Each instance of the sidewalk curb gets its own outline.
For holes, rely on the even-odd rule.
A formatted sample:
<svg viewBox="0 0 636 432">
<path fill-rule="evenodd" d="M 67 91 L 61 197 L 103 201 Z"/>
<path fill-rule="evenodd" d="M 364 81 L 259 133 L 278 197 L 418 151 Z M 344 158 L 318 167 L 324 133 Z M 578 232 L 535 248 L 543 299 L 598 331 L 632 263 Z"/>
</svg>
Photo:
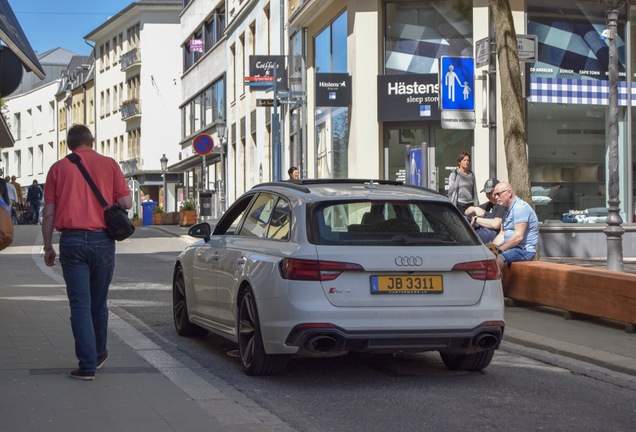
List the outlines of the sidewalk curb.
<svg viewBox="0 0 636 432">
<path fill-rule="evenodd" d="M 504 338 L 504 342 L 508 342 L 527 347 L 575 359 L 611 370 L 617 372 L 629 375 L 636 376 L 636 359 L 616 354 L 558 340 L 522 330 L 506 327 Z"/>
</svg>

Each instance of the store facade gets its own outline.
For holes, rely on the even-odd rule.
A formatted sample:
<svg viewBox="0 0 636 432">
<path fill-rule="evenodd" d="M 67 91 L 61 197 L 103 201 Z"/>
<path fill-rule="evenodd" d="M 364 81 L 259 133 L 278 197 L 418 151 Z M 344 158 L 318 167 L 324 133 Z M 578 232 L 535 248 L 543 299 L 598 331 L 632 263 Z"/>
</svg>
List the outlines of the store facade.
<svg viewBox="0 0 636 432">
<path fill-rule="evenodd" d="M 308 130 L 307 151 L 309 177 L 373 177 L 413 181 L 408 156 L 412 149 L 419 149 L 422 166 L 416 177 L 421 184 L 444 193 L 458 153 L 466 150 L 473 155 L 473 167 L 479 184 L 494 175 L 503 180 L 508 178 L 504 151 L 503 112 L 486 112 L 490 101 L 488 79 L 480 79 L 489 65 L 478 66 L 470 92 L 475 101 L 475 129 L 443 129 L 436 97 L 439 91 L 438 60 L 441 56 L 473 57 L 476 42 L 488 37 L 489 29 L 488 0 L 381 1 L 365 2 L 352 1 L 302 1 L 290 6 L 290 29 L 303 29 L 307 73 L 308 105 Z M 608 43 L 600 37 L 607 27 L 605 3 L 593 0 L 553 2 L 542 0 L 511 1 L 517 34 L 536 35 L 538 44 L 537 60 L 522 64 L 527 117 L 528 155 L 534 204 L 541 223 L 541 255 L 546 256 L 604 256 L 606 241 L 604 233 L 607 202 L 609 128 L 608 107 Z M 629 4 L 620 11 L 618 29 L 619 105 L 618 127 L 620 212 L 626 232 L 623 240 L 625 256 L 634 255 L 631 239 L 634 231 L 633 142 L 632 118 L 634 86 L 634 5 Z M 316 77 L 324 68 L 351 75 L 351 106 L 327 109 L 316 104 Z M 495 105 L 499 108 L 500 86 L 496 84 Z M 489 123 L 488 115 L 497 120 Z"/>
</svg>

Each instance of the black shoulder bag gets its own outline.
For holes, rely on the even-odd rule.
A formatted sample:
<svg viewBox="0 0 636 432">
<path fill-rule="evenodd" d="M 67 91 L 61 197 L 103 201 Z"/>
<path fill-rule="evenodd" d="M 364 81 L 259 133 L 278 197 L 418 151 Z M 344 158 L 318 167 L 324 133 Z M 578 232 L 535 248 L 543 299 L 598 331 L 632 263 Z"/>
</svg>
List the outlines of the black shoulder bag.
<svg viewBox="0 0 636 432">
<path fill-rule="evenodd" d="M 101 193 L 81 162 L 81 158 L 76 153 L 72 153 L 66 156 L 69 160 L 77 166 L 94 193 L 99 202 L 104 208 L 104 218 L 109 236 L 115 240 L 121 241 L 131 236 L 134 232 L 135 228 L 127 214 L 127 211 L 117 205 L 109 206 Z"/>
</svg>

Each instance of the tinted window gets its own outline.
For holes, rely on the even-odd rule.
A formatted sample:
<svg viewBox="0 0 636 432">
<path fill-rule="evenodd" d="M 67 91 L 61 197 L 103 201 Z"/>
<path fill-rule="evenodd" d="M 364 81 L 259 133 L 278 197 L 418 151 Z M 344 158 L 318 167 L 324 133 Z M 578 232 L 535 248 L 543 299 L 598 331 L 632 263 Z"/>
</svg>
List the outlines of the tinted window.
<svg viewBox="0 0 636 432">
<path fill-rule="evenodd" d="M 277 198 L 264 193 L 258 196 L 256 200 L 254 200 L 247 213 L 242 227 L 239 233 L 240 236 L 255 237 L 264 237 L 267 230 L 268 222 L 277 200 Z"/>
<path fill-rule="evenodd" d="M 317 244 L 334 245 L 406 246 L 465 245 L 475 245 L 479 243 L 473 231 L 459 213 L 449 203 L 424 202 L 420 201 L 406 202 L 401 201 L 397 202 L 357 201 L 359 202 L 342 202 L 326 203 L 316 208 L 311 217 L 318 233 Z"/>
<path fill-rule="evenodd" d="M 278 201 L 272 213 L 269 227 L 267 235 L 267 238 L 282 240 L 289 240 L 291 221 L 290 206 L 288 202 L 281 198 Z"/>
</svg>

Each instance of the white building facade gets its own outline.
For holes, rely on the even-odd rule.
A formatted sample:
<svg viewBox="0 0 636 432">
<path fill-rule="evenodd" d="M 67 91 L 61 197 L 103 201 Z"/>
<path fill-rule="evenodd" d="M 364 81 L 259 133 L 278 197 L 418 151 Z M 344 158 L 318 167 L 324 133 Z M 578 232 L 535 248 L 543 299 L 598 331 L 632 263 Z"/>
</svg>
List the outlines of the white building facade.
<svg viewBox="0 0 636 432">
<path fill-rule="evenodd" d="M 5 114 L 9 117 L 11 134 L 15 140 L 14 146 L 2 149 L 4 176 L 16 176 L 23 189 L 23 193 L 26 193 L 26 189 L 35 179 L 41 184 L 45 183 L 48 168 L 57 160 L 57 151 L 58 135 L 56 126 L 57 121 L 56 95 L 60 82 L 58 78 L 24 93 L 7 98 L 7 110 Z"/>
<path fill-rule="evenodd" d="M 177 42 L 180 38 L 179 16 L 182 6 L 180 1 L 169 0 L 135 1 L 85 37 L 95 44 L 95 68 L 96 150 L 105 155 L 112 157 L 119 162 L 126 177 L 138 182 L 142 192 L 164 205 L 166 211 L 175 211 L 177 206 L 175 188 L 179 180 L 178 174 L 167 174 L 167 199 L 163 199 L 163 174 L 160 160 L 164 154 L 170 162 L 177 160 L 181 126 L 178 106 L 181 101 L 181 53 Z"/>
<path fill-rule="evenodd" d="M 181 32 L 178 42 L 182 59 L 180 63 L 182 70 L 181 85 L 183 97 L 178 106 L 180 112 L 181 134 L 179 138 L 179 154 L 178 159 L 170 162 L 170 170 L 183 172 L 183 186 L 178 193 L 185 199 L 197 202 L 199 214 L 205 217 L 214 217 L 220 215 L 225 205 L 225 182 L 223 166 L 226 159 L 217 129 L 218 122 L 226 120 L 226 56 L 227 48 L 225 35 L 226 21 L 225 1 L 215 0 L 193 0 L 184 2 L 181 17 Z M 208 153 L 194 151 L 194 139 L 200 136 L 210 136 L 214 143 Z M 204 196 L 203 205 L 200 196 L 202 192 Z"/>
</svg>

